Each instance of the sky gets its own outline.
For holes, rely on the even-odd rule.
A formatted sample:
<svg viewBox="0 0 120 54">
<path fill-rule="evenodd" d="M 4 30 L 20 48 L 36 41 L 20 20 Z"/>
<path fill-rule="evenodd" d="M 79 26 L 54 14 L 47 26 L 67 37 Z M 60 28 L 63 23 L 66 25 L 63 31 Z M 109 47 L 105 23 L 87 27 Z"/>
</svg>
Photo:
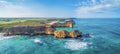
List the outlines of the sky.
<svg viewBox="0 0 120 54">
<path fill-rule="evenodd" d="M 0 0 L 0 17 L 63 17 L 70 18 L 68 17 L 84 18 L 120 18 L 120 0 Z"/>
</svg>

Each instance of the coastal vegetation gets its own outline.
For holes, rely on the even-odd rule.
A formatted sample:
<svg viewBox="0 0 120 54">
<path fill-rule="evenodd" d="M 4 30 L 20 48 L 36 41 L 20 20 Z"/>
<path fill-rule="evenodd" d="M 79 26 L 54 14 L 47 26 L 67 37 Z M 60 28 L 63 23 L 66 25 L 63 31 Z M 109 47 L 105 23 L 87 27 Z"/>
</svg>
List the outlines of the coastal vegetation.
<svg viewBox="0 0 120 54">
<path fill-rule="evenodd" d="M 16 19 L 6 19 L 0 20 L 0 26 L 1 28 L 5 28 L 17 25 L 32 25 L 40 23 L 39 24 L 41 23 L 39 22 L 43 22 L 47 20 L 45 19 L 41 19 L 43 18 L 37 19 L 32 19 L 34 18 L 30 19 L 31 18 L 25 19 L 20 19 L 14 18 Z"/>
<path fill-rule="evenodd" d="M 52 19 L 46 18 L 14 18 L 10 19 L 8 18 L 4 18 L 0 20 L 0 28 L 6 28 L 18 25 L 18 26 L 21 25 L 29 25 L 27 26 L 34 25 L 41 25 L 51 21 L 59 20 L 63 18 L 56 18 L 58 19 L 54 18 L 50 18 Z"/>
</svg>

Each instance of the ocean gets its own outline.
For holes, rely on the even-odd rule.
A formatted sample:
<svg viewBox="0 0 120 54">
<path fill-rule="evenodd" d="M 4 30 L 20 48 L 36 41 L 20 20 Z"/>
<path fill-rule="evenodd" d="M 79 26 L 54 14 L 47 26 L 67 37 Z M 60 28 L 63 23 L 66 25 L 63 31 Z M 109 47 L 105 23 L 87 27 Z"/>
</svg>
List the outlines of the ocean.
<svg viewBox="0 0 120 54">
<path fill-rule="evenodd" d="M 56 38 L 51 35 L 45 35 L 43 36 L 39 35 L 31 37 L 30 37 L 26 35 L 20 35 L 4 37 L 2 33 L 0 33 L 0 54 L 120 54 L 120 19 L 118 18 L 92 18 L 90 19 L 74 18 L 75 24 L 73 28 L 55 28 L 58 30 L 64 30 L 62 29 L 69 31 L 74 30 L 78 30 L 82 31 L 83 34 L 89 33 L 91 37 L 92 38 L 89 38 L 83 37 L 83 40 L 82 41 L 77 39 L 60 39 Z"/>
</svg>

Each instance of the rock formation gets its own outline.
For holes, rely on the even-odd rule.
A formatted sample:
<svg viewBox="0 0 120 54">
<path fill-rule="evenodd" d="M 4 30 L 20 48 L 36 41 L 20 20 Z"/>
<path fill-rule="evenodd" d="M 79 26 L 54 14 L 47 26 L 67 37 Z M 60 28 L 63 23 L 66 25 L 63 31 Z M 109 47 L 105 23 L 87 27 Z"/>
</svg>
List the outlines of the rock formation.
<svg viewBox="0 0 120 54">
<path fill-rule="evenodd" d="M 26 34 L 31 35 L 37 34 L 41 34 L 45 33 L 45 27 L 43 26 L 15 26 L 17 27 L 12 27 L 4 29 L 6 30 L 6 34 L 9 35 L 17 35 L 24 34 L 22 35 Z"/>
<path fill-rule="evenodd" d="M 83 32 L 81 32 L 77 30 L 73 30 L 73 31 L 69 33 L 69 36 L 73 38 L 77 37 L 83 34 L 81 33 Z"/>
<path fill-rule="evenodd" d="M 53 34 L 54 34 L 55 29 L 52 27 L 46 27 L 45 30 L 45 34 L 50 34 L 48 35 Z"/>
<path fill-rule="evenodd" d="M 71 28 L 73 27 L 73 22 L 71 21 L 66 21 L 64 24 L 64 26 L 67 26 Z"/>
<path fill-rule="evenodd" d="M 65 21 L 61 23 L 59 21 L 55 21 L 48 23 L 50 25 L 54 27 L 68 27 L 72 28 L 74 23 L 72 20 L 69 20 Z"/>
<path fill-rule="evenodd" d="M 24 26 L 15 26 L 7 28 L 5 30 L 6 35 L 31 35 L 29 36 L 38 35 L 42 35 L 40 34 L 49 35 L 53 35 L 57 38 L 65 38 L 66 37 L 75 38 L 79 36 L 81 36 L 82 32 L 78 31 L 79 30 L 74 30 L 70 32 L 66 31 L 67 30 L 56 31 L 55 27 L 68 27 L 72 28 L 74 23 L 74 22 L 70 20 L 66 20 L 64 23 L 60 23 L 57 21 L 52 21 L 52 22 L 47 24 L 47 26 L 43 25 L 38 25 Z"/>
<path fill-rule="evenodd" d="M 69 33 L 69 36 L 73 38 L 77 37 L 77 34 L 76 36 L 75 31 L 73 31 Z"/>
<path fill-rule="evenodd" d="M 69 37 L 74 38 L 82 34 L 81 32 L 77 30 L 73 30 L 72 32 L 64 31 L 66 30 L 62 30 L 60 31 L 56 31 L 54 32 L 54 36 L 57 38 L 62 38 Z"/>
<path fill-rule="evenodd" d="M 67 37 L 69 33 L 67 31 L 63 30 L 59 31 L 56 31 L 54 32 L 54 36 L 57 38 L 65 38 L 66 35 Z"/>
</svg>

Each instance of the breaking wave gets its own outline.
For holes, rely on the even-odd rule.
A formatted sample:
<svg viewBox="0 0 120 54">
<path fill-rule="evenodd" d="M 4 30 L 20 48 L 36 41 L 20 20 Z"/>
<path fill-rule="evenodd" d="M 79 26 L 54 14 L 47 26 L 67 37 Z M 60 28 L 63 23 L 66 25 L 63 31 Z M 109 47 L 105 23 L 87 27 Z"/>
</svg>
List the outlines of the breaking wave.
<svg viewBox="0 0 120 54">
<path fill-rule="evenodd" d="M 4 34 L 0 33 L 0 40 L 11 39 L 9 38 L 18 37 L 16 36 L 4 36 Z"/>
<path fill-rule="evenodd" d="M 72 50 L 75 50 L 86 49 L 88 45 L 87 42 L 83 42 L 75 40 L 68 40 L 70 41 L 66 42 L 65 48 Z"/>
</svg>

